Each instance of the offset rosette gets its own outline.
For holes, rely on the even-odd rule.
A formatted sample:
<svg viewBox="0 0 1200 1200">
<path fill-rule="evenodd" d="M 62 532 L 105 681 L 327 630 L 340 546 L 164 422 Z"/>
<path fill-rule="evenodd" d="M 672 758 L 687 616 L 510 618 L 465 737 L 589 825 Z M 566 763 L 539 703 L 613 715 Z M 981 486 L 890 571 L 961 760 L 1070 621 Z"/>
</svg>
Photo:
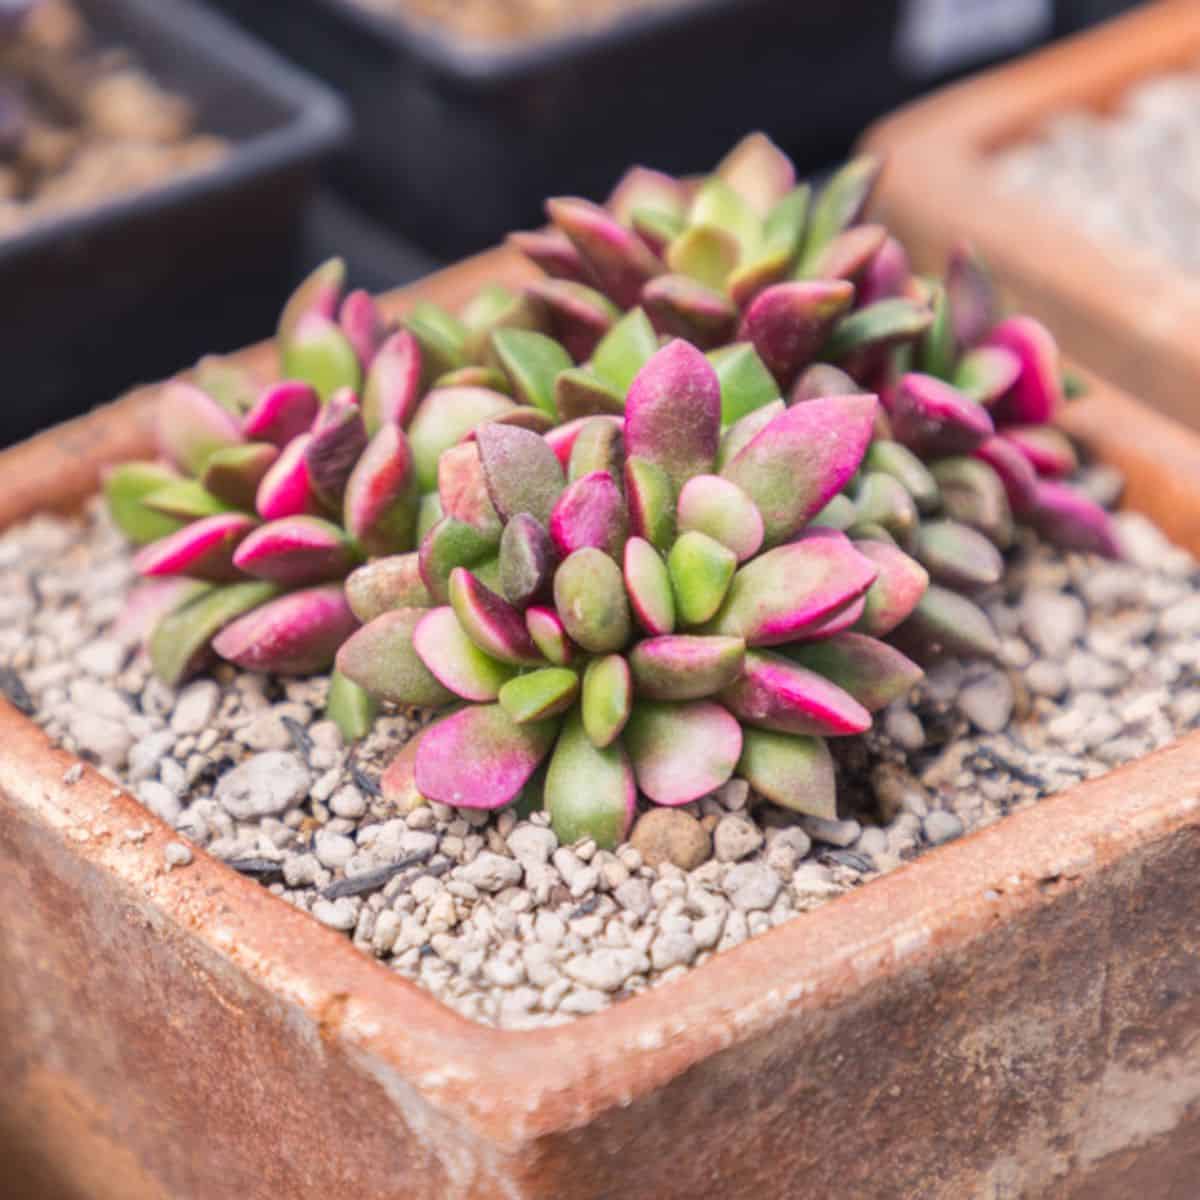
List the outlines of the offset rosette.
<svg viewBox="0 0 1200 1200">
<path fill-rule="evenodd" d="M 388 788 L 453 805 L 489 809 L 539 797 L 565 842 L 586 835 L 609 847 L 626 834 L 639 793 L 655 804 L 678 805 L 694 800 L 739 774 L 769 801 L 826 817 L 835 812 L 834 770 L 825 739 L 867 730 L 873 712 L 907 691 L 922 672 L 880 637 L 906 618 L 922 597 L 926 572 L 897 547 L 810 525 L 858 471 L 871 440 L 878 405 L 869 394 L 830 396 L 788 410 L 772 387 L 753 397 L 724 386 L 716 365 L 687 341 L 675 340 L 647 355 L 620 396 L 622 413 L 581 417 L 555 436 L 500 423 L 484 424 L 440 460 L 440 519 L 425 532 L 418 550 L 363 566 L 346 584 L 355 612 L 366 622 L 338 652 L 338 670 L 373 696 L 404 704 L 447 709 L 392 768 Z"/>
</svg>

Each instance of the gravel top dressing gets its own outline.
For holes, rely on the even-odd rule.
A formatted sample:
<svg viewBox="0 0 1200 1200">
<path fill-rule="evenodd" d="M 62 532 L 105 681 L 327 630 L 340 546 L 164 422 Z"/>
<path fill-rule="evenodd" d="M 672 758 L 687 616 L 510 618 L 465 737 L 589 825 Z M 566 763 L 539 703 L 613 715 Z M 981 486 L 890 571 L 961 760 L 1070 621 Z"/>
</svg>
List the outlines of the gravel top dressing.
<svg viewBox="0 0 1200 1200">
<path fill-rule="evenodd" d="M 1200 271 L 1200 81 L 1199 69 L 1163 75 L 1130 89 L 1114 112 L 1096 113 L 1083 110 L 1064 112 L 1043 125 L 1038 139 L 1018 144 L 997 156 L 1001 182 L 1007 190 L 1026 193 L 1049 202 L 1103 244 L 1118 239 L 1122 257 L 1143 248 L 1189 272 Z"/>
<path fill-rule="evenodd" d="M 327 680 L 280 680 L 221 667 L 173 692 L 155 679 L 121 615 L 133 574 L 128 548 L 97 505 L 80 522 L 42 516 L 0 535 L 0 689 L 59 743 L 93 762 L 180 833 L 164 854 L 163 870 L 186 870 L 198 846 L 258 881 L 472 1019 L 513 1029 L 562 1022 L 673 978 L 711 956 L 899 867 L 926 849 L 1164 745 L 1200 720 L 1200 567 L 1137 514 L 1117 518 L 1127 562 L 1052 552 L 1026 533 L 1002 584 L 983 598 L 1002 637 L 1003 665 L 947 660 L 933 668 L 907 704 L 894 704 L 864 737 L 837 739 L 842 820 L 825 821 L 755 804 L 737 779 L 698 803 L 647 812 L 614 854 L 585 844 L 561 847 L 542 814 L 460 812 L 435 804 L 398 817 L 381 794 L 380 768 L 419 725 L 419 714 L 385 712 L 364 744 L 347 751 L 333 723 L 320 718 Z M 1097 467 L 1087 481 L 1095 495 L 1116 488 L 1109 472 Z"/>
</svg>

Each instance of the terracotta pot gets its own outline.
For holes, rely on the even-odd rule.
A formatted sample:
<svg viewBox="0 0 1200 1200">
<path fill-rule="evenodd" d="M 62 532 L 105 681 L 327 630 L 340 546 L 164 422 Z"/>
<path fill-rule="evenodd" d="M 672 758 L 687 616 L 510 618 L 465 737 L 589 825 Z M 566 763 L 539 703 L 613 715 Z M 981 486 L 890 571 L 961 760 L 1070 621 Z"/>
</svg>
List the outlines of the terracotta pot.
<svg viewBox="0 0 1200 1200">
<path fill-rule="evenodd" d="M 1115 239 L 1101 243 L 1038 197 L 1001 191 L 992 158 L 996 150 L 1034 136 L 1047 118 L 1067 110 L 1111 108 L 1136 83 L 1170 71 L 1193 68 L 1200 55 L 1200 7 L 1191 0 L 1163 0 L 1000 69 L 990 71 L 899 111 L 870 129 L 862 142 L 890 159 L 874 206 L 925 268 L 940 268 L 951 245 L 965 237 L 980 251 L 1019 308 L 1047 321 L 1068 354 L 1183 422 L 1200 428 L 1200 345 L 1194 334 L 1200 323 L 1200 277 L 1184 273 L 1146 249 Z"/>
<path fill-rule="evenodd" d="M 2 708 L 0 741 L 0 1128 L 21 1151 L 27 1178 L 55 1181 L 64 1196 L 119 1200 L 172 1197 L 541 1198 L 785 1197 L 950 1200 L 988 1196 L 1187 1197 L 1200 1168 L 1200 735 L 1024 811 L 724 954 L 681 980 L 564 1027 L 514 1034 L 473 1025 L 254 883 L 198 851 L 194 865 L 167 874 L 162 853 L 172 831 L 90 769 L 71 787 L 63 779 L 74 761 L 13 710 Z M 1200 550 L 1200 440 L 1097 381 L 1067 421 L 1095 453 L 1129 472 L 1129 499 L 1179 540 Z M 93 488 L 100 464 L 145 450 L 151 390 L 3 454 L 2 522 L 76 504 Z M 397 310 L 419 295 L 455 304 L 484 276 L 514 280 L 523 268 L 498 251 L 394 296 Z M 246 357 L 269 370 L 271 351 L 259 346 Z"/>
</svg>

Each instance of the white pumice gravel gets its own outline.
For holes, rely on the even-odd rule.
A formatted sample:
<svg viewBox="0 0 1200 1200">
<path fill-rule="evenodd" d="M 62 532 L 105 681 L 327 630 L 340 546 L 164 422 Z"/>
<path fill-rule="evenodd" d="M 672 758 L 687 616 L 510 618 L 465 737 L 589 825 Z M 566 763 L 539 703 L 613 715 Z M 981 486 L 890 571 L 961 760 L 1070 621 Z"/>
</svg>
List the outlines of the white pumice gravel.
<svg viewBox="0 0 1200 1200">
<path fill-rule="evenodd" d="M 1003 664 L 943 661 L 911 696 L 883 712 L 871 734 L 834 743 L 840 776 L 840 820 L 802 818 L 760 804 L 740 781 L 660 817 L 611 853 L 589 842 L 561 847 L 543 815 L 487 814 L 431 805 L 405 815 L 390 810 L 378 793 L 379 772 L 418 726 L 416 713 L 386 711 L 365 743 L 350 750 L 322 714 L 326 682 L 245 676 L 225 664 L 174 693 L 149 677 L 144 656 L 116 622 L 132 575 L 129 551 L 97 508 L 80 523 L 41 516 L 0 536 L 0 687 L 60 744 L 85 756 L 177 831 L 160 858 L 169 870 L 184 867 L 197 847 L 216 855 L 472 1019 L 513 1029 L 565 1022 L 662 983 L 911 859 L 1074 783 L 1146 753 L 1200 722 L 1200 568 L 1139 516 L 1119 517 L 1127 563 L 1057 554 L 1026 539 L 1002 586 L 981 597 L 1004 637 Z"/>
</svg>

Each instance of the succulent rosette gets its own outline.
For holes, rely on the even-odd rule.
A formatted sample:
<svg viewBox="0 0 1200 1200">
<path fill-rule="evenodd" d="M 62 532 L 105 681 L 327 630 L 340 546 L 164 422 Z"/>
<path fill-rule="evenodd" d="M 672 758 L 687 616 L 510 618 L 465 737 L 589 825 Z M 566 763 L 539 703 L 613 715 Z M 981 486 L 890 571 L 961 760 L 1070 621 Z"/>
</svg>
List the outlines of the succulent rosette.
<svg viewBox="0 0 1200 1200">
<path fill-rule="evenodd" d="M 402 704 L 450 710 L 421 733 L 392 768 L 389 787 L 455 806 L 494 809 L 539 792 L 561 839 L 589 836 L 610 847 L 627 832 L 639 793 L 656 804 L 680 805 L 707 794 L 737 774 L 770 801 L 800 811 L 832 817 L 837 795 L 827 738 L 864 732 L 874 712 L 908 690 L 922 671 L 881 637 L 905 620 L 923 593 L 927 573 L 888 539 L 854 541 L 839 530 L 812 524 L 855 474 L 870 443 L 878 404 L 870 394 L 832 395 L 787 408 L 777 397 L 730 421 L 722 418 L 753 402 L 696 347 L 678 338 L 625 366 L 633 371 L 622 414 L 585 417 L 544 435 L 512 425 L 486 424 L 440 459 L 438 480 L 443 517 L 427 532 L 417 552 L 368 565 L 347 581 L 351 604 L 366 623 L 338 651 L 338 669 L 374 696 Z"/>
</svg>

